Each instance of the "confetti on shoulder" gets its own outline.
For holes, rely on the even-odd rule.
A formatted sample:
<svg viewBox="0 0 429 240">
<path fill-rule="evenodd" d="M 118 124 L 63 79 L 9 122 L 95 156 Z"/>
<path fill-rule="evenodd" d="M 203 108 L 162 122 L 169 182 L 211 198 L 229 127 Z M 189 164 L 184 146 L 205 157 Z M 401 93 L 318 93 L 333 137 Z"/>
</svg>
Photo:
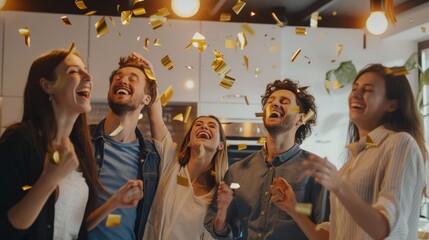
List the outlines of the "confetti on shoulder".
<svg viewBox="0 0 429 240">
<path fill-rule="evenodd" d="M 121 123 L 116 129 L 109 134 L 109 136 L 115 136 L 119 134 L 123 129 L 123 127 Z"/>
<path fill-rule="evenodd" d="M 230 189 L 234 190 L 240 188 L 240 184 L 238 183 L 231 183 L 230 185 Z"/>
</svg>

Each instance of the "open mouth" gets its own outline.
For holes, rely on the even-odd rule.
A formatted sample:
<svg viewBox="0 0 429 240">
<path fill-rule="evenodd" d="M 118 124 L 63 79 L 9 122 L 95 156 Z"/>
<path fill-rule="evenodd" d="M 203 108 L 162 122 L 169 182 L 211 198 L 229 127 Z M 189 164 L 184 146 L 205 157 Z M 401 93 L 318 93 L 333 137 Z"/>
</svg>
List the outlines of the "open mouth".
<svg viewBox="0 0 429 240">
<path fill-rule="evenodd" d="M 208 140 L 212 138 L 211 137 L 209 133 L 204 131 L 199 132 L 197 134 L 197 138 L 206 139 Z"/>
<path fill-rule="evenodd" d="M 280 118 L 282 115 L 280 112 L 274 111 L 269 115 L 269 118 Z"/>
<path fill-rule="evenodd" d="M 115 94 L 122 95 L 129 95 L 131 94 L 131 90 L 126 88 L 121 87 L 117 87 L 114 92 Z"/>
<path fill-rule="evenodd" d="M 83 97 L 88 98 L 90 97 L 90 88 L 84 87 L 85 88 L 81 88 L 76 91 L 76 94 Z"/>
<path fill-rule="evenodd" d="M 361 104 L 356 103 L 352 103 L 350 104 L 351 108 L 356 109 L 362 109 L 365 107 Z"/>
</svg>

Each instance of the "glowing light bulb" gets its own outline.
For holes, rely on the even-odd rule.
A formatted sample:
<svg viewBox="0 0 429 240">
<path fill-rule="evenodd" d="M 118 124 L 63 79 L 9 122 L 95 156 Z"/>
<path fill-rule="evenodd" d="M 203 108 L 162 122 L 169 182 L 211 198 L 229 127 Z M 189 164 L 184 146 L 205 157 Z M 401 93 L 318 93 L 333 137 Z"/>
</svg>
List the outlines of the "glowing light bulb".
<svg viewBox="0 0 429 240">
<path fill-rule="evenodd" d="M 6 3 L 6 0 L 0 0 L 0 9 L 2 9 Z"/>
<path fill-rule="evenodd" d="M 194 86 L 194 82 L 191 80 L 189 80 L 185 82 L 185 85 L 187 89 L 192 89 Z"/>
<path fill-rule="evenodd" d="M 171 4 L 173 12 L 177 15 L 181 17 L 186 18 L 190 17 L 194 15 L 198 12 L 200 5 L 200 0 L 172 0 Z"/>
<path fill-rule="evenodd" d="M 366 26 L 369 32 L 375 35 L 379 35 L 383 33 L 387 30 L 388 24 L 388 22 L 384 12 L 382 11 L 374 11 L 373 13 L 372 11 L 366 22 Z"/>
</svg>

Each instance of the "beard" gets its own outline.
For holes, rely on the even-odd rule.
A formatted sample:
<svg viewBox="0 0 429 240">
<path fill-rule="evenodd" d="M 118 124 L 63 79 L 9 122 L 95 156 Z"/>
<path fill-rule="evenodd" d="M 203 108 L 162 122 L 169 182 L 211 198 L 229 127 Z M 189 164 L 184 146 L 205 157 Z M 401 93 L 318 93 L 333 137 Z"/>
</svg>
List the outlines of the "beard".
<svg viewBox="0 0 429 240">
<path fill-rule="evenodd" d="M 293 128 L 294 124 L 293 120 L 292 122 L 293 116 L 289 114 L 288 113 L 285 117 L 284 121 L 279 124 L 275 125 L 267 125 L 266 120 L 266 118 L 263 119 L 263 122 L 266 129 L 270 135 L 274 135 L 282 133 L 289 131 Z"/>
<path fill-rule="evenodd" d="M 111 97 L 110 98 L 109 96 L 108 101 L 109 106 L 114 113 L 119 116 L 122 116 L 129 112 L 131 112 L 137 109 L 137 107 L 130 102 L 128 103 L 122 104 L 116 103 L 113 101 Z"/>
</svg>

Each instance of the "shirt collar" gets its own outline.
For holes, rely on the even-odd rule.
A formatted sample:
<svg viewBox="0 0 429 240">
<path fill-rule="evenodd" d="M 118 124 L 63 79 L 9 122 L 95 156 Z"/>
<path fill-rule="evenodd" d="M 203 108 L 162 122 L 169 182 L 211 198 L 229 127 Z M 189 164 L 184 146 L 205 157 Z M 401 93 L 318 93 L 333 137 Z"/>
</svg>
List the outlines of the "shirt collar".
<svg viewBox="0 0 429 240">
<path fill-rule="evenodd" d="M 350 144 L 345 147 L 348 149 L 352 156 L 355 156 L 365 149 L 366 149 L 374 147 L 378 147 L 382 142 L 386 138 L 390 131 L 386 129 L 383 125 L 381 125 L 375 129 L 370 132 L 367 136 L 363 137 L 357 141 Z"/>
<path fill-rule="evenodd" d="M 293 147 L 281 154 L 275 157 L 274 158 L 272 161 L 272 165 L 274 166 L 278 166 L 284 163 L 294 156 L 295 155 L 301 150 L 299 144 L 295 144 Z"/>
</svg>

